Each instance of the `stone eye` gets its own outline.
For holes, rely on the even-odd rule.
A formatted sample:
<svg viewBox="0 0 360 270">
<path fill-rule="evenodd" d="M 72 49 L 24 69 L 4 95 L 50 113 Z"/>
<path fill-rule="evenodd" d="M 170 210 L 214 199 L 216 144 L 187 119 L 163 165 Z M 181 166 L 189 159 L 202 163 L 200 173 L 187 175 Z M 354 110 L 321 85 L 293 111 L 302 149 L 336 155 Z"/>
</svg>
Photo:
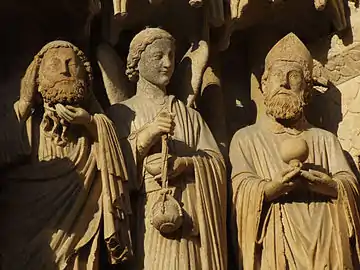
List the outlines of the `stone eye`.
<svg viewBox="0 0 360 270">
<path fill-rule="evenodd" d="M 59 69 L 60 65 L 60 61 L 61 63 L 60 59 L 56 58 L 53 58 L 49 64 L 48 67 L 51 71 L 55 71 Z"/>
<path fill-rule="evenodd" d="M 158 54 L 153 55 L 153 59 L 158 60 L 159 60 L 163 57 L 162 56 L 159 52 Z"/>
<path fill-rule="evenodd" d="M 301 72 L 297 71 L 290 71 L 288 74 L 288 81 L 291 87 L 292 86 L 297 86 L 301 84 L 303 77 Z"/>
</svg>

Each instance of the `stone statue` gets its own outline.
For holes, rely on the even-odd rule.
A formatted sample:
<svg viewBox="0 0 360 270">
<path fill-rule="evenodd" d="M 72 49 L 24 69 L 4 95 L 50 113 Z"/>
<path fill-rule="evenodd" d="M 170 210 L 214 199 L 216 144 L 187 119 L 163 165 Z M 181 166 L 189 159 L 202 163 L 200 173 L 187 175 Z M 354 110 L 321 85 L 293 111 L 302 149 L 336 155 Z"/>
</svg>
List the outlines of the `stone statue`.
<svg viewBox="0 0 360 270">
<path fill-rule="evenodd" d="M 262 79 L 262 87 L 267 113 L 255 124 L 239 130 L 233 137 L 230 148 L 230 159 L 233 167 L 231 176 L 232 186 L 232 220 L 234 227 L 238 260 L 244 269 L 360 269 L 359 242 L 360 222 L 358 205 L 359 199 L 359 186 L 345 159 L 342 149 L 336 137 L 327 131 L 311 126 L 306 120 L 303 112 L 304 106 L 308 103 L 312 88 L 312 58 L 306 47 L 294 34 L 290 33 L 276 44 L 270 51 L 265 60 L 265 69 Z"/>
<path fill-rule="evenodd" d="M 78 48 L 66 41 L 53 41 L 44 46 L 29 66 L 22 81 L 19 100 L 14 104 L 14 113 L 8 115 L 7 130 L 2 132 L 1 144 L 2 148 L 1 165 L 11 164 L 2 175 L 0 202 L 0 208 L 5 215 L 0 223 L 1 247 L 1 269 L 100 269 L 100 247 L 104 247 L 106 261 L 110 264 L 120 263 L 132 255 L 129 227 L 130 202 L 127 190 L 127 175 L 122 154 L 113 123 L 103 114 L 91 91 L 92 75 L 90 64 Z M 18 153 L 14 154 L 14 148 L 19 149 Z"/>
<path fill-rule="evenodd" d="M 136 35 L 130 45 L 126 73 L 131 81 L 137 82 L 137 91 L 135 96 L 110 108 L 109 113 L 118 128 L 123 146 L 130 181 L 133 190 L 135 207 L 133 207 L 135 224 L 132 228 L 135 258 L 137 262 L 132 269 L 227 269 L 226 222 L 226 181 L 224 161 L 209 129 L 199 114 L 174 97 L 166 94 L 166 87 L 174 71 L 174 53 L 175 49 L 174 38 L 167 32 L 159 28 L 147 28 Z"/>
</svg>

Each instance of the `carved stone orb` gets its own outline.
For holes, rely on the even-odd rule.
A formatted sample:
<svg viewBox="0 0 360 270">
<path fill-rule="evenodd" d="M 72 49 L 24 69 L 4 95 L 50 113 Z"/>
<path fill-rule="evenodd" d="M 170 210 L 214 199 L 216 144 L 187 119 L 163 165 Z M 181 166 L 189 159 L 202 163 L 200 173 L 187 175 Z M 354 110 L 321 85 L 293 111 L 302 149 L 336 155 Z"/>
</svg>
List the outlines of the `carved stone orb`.
<svg viewBox="0 0 360 270">
<path fill-rule="evenodd" d="M 292 139 L 284 140 L 281 145 L 280 148 L 280 154 L 283 161 L 288 164 L 292 166 L 299 166 L 308 158 L 309 150 L 307 143 L 304 139 L 298 138 L 294 138 Z"/>
<path fill-rule="evenodd" d="M 163 234 L 169 234 L 174 232 L 182 226 L 183 216 L 181 207 L 179 204 L 169 193 L 164 192 L 154 204 L 152 208 L 151 224 L 159 231 Z"/>
</svg>

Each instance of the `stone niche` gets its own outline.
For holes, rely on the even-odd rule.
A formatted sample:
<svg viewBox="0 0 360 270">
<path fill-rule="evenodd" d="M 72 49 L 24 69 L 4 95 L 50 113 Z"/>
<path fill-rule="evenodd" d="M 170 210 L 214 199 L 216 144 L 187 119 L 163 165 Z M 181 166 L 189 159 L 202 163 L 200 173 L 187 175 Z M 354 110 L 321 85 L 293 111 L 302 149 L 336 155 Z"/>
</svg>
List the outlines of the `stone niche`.
<svg viewBox="0 0 360 270">
<path fill-rule="evenodd" d="M 3 63 L 0 76 L 1 92 L 4 97 L 2 107 L 6 108 L 10 103 L 5 100 L 15 100 L 20 79 L 34 54 L 47 42 L 56 39 L 66 39 L 81 47 L 93 62 L 95 78 L 94 91 L 105 107 L 109 104 L 106 95 L 100 71 L 96 63 L 96 47 L 103 42 L 110 43 L 121 60 L 125 63 L 130 41 L 135 33 L 147 26 L 161 26 L 173 34 L 177 43 L 177 63 L 182 58 L 194 39 L 200 35 L 204 17 L 208 18 L 209 30 L 210 58 L 212 69 L 218 78 L 217 87 L 207 87 L 207 91 L 202 91 L 202 98 L 198 98 L 197 106 L 212 129 L 219 141 L 225 148 L 235 131 L 239 128 L 255 122 L 262 109 L 262 100 L 259 82 L 263 67 L 264 58 L 269 49 L 282 37 L 290 32 L 294 32 L 310 48 L 313 55 L 325 68 L 330 82 L 337 87 L 323 88 L 314 95 L 324 97 L 337 109 L 328 110 L 324 107 L 322 116 L 312 111 L 311 118 L 317 118 L 316 123 L 339 135 L 344 144 L 344 148 L 353 152 L 356 146 L 352 133 L 357 133 L 347 118 L 353 118 L 352 113 L 347 101 L 356 96 L 357 50 L 359 15 L 356 2 L 346 1 L 342 7 L 337 6 L 341 1 L 328 3 L 323 10 L 316 10 L 314 1 L 281 1 L 230 1 L 243 3 L 236 16 L 229 12 L 226 2 L 219 8 L 210 4 L 217 1 L 204 1 L 202 8 L 194 8 L 186 1 L 179 0 L 156 3 L 143 0 L 127 1 L 94 0 L 90 1 L 37 1 L 30 3 L 20 0 L 0 3 L 2 38 Z M 129 85 L 130 95 L 135 89 Z M 349 127 L 353 132 L 346 132 Z M 185 93 L 176 93 L 181 96 Z M 226 15 L 220 16 L 221 12 Z M 328 112 L 335 114 L 331 116 Z"/>
<path fill-rule="evenodd" d="M 314 86 L 313 99 L 306 112 L 311 123 L 337 135 L 355 172 L 359 170 L 360 156 L 360 11 L 358 1 L 319 1 L 328 4 L 318 8 L 318 0 L 232 0 L 228 1 L 204 0 L 195 1 L 177 0 L 43 0 L 30 1 L 22 0 L 13 0 L 0 2 L 0 16 L 2 63 L 0 70 L 0 119 L 13 106 L 13 102 L 18 98 L 21 78 L 33 57 L 47 42 L 58 39 L 70 41 L 82 49 L 91 61 L 94 74 L 94 93 L 105 110 L 111 102 L 107 94 L 106 85 L 126 84 L 129 90 L 118 98 L 129 98 L 134 92 L 135 86 L 112 77 L 117 72 L 123 72 L 130 42 L 135 34 L 147 26 L 162 27 L 171 33 L 176 39 L 176 64 L 186 63 L 185 53 L 198 41 L 204 39 L 204 26 L 207 30 L 205 34 L 209 48 L 208 67 L 203 73 L 198 93 L 193 107 L 199 111 L 209 126 L 226 159 L 230 140 L 238 129 L 254 123 L 264 111 L 260 82 L 266 54 L 275 43 L 290 32 L 295 33 L 309 49 L 314 58 L 314 75 L 316 82 Z M 104 79 L 104 70 L 98 65 L 98 47 L 105 44 L 114 53 L 108 68 L 114 67 L 113 71 L 106 70 L 108 77 Z M 186 102 L 189 88 L 184 86 L 184 92 L 177 90 L 176 75 L 175 80 L 170 83 L 169 91 Z M 238 3 L 238 14 L 232 13 L 229 3 Z M 190 76 L 186 71 L 178 76 Z"/>
<path fill-rule="evenodd" d="M 334 21 L 336 16 L 331 11 L 329 6 L 322 11 L 315 10 L 313 1 L 275 1 L 271 9 L 262 12 L 262 16 L 257 16 L 254 23 L 251 8 L 247 11 L 252 15 L 248 22 L 245 11 L 243 21 L 246 27 L 240 24 L 232 35 L 230 44 L 228 49 L 220 53 L 223 93 L 225 98 L 228 133 L 230 137 L 238 129 L 256 121 L 263 112 L 263 99 L 260 87 L 261 75 L 263 71 L 264 58 L 271 47 L 282 37 L 290 32 L 294 32 L 306 44 L 314 58 L 314 76 L 317 82 L 314 88 L 313 99 L 307 110 L 308 119 L 315 125 L 328 130 L 337 135 L 345 151 L 354 159 L 357 167 L 359 151 L 358 104 L 359 79 L 360 71 L 359 63 L 360 59 L 359 43 L 360 37 L 360 14 L 356 2 L 346 2 L 346 27 L 339 28 L 339 24 Z"/>
<path fill-rule="evenodd" d="M 88 19 L 91 13 L 89 9 L 89 5 L 87 0 L 73 1 L 45 1 L 39 0 L 31 2 L 20 0 L 14 1 L 1 1 L 0 6 L 1 35 L 2 41 L 0 47 L 3 53 L 2 58 L 2 64 L 0 68 L 0 78 L 2 101 L 1 110 L 8 108 L 17 97 L 20 84 L 20 80 L 32 59 L 42 46 L 48 42 L 57 39 L 65 39 L 75 43 L 80 47 L 86 49 L 88 45 Z"/>
</svg>

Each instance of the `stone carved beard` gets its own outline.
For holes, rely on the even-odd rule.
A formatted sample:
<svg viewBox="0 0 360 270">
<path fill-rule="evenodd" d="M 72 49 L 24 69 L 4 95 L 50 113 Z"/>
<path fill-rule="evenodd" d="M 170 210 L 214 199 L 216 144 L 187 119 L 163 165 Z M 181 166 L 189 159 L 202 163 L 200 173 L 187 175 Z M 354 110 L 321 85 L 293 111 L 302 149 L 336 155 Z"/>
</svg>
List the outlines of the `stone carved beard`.
<svg viewBox="0 0 360 270">
<path fill-rule="evenodd" d="M 305 105 L 304 98 L 304 93 L 299 94 L 295 93 L 290 90 L 280 88 L 273 94 L 265 92 L 264 96 L 265 98 L 264 102 L 266 107 L 266 113 L 271 116 L 278 120 L 295 120 L 299 118 L 303 114 L 303 110 Z"/>
<path fill-rule="evenodd" d="M 49 137 L 53 140 L 56 145 L 60 146 L 64 146 L 67 144 L 68 140 L 67 132 L 69 127 L 69 124 L 63 119 L 58 116 L 55 110 L 49 106 L 45 103 L 44 106 L 44 113 L 43 118 L 41 124 L 41 128 L 45 135 L 45 136 Z"/>
<path fill-rule="evenodd" d="M 44 82 L 44 81 L 39 84 L 39 91 L 43 97 L 44 103 L 44 113 L 41 125 L 43 131 L 46 136 L 52 138 L 55 144 L 62 146 L 66 145 L 68 141 L 68 136 L 67 132 L 70 124 L 63 119 L 58 116 L 54 107 L 58 103 L 65 105 L 79 106 L 86 98 L 86 88 L 84 80 L 76 79 L 72 78 L 68 78 L 52 83 L 48 81 Z"/>
<path fill-rule="evenodd" d="M 64 105 L 80 105 L 84 100 L 86 96 L 86 88 L 84 80 L 69 78 L 52 83 L 50 82 L 44 82 L 40 83 L 39 87 L 39 91 L 41 94 L 45 103 L 46 103 L 50 106 L 60 103 Z"/>
</svg>

